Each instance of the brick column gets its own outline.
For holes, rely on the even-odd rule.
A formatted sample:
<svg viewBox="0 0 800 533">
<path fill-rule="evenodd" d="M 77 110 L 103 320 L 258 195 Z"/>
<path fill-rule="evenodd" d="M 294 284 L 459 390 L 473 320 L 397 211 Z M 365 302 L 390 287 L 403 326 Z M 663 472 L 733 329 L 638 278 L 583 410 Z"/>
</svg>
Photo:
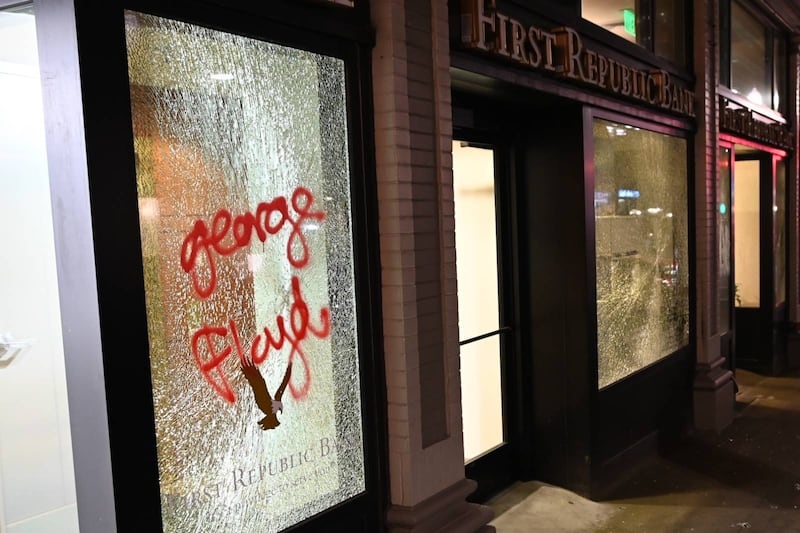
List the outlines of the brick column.
<svg viewBox="0 0 800 533">
<path fill-rule="evenodd" d="M 788 319 L 790 323 L 790 332 L 788 336 L 787 352 L 788 366 L 792 369 L 800 368 L 800 154 L 798 148 L 798 139 L 800 139 L 800 127 L 797 122 L 800 118 L 800 36 L 794 36 L 790 44 L 788 55 L 789 66 L 788 115 L 795 141 L 795 152 L 787 161 L 787 196 L 788 218 L 787 228 L 788 242 L 788 269 L 787 273 Z"/>
<path fill-rule="evenodd" d="M 720 355 L 720 341 L 716 321 L 718 263 L 716 187 L 718 172 L 718 140 L 719 124 L 716 91 L 719 81 L 719 2 L 694 2 L 694 59 L 696 79 L 695 94 L 704 101 L 697 107 L 697 132 L 695 138 L 695 173 L 696 299 L 696 330 L 697 362 L 694 384 L 694 423 L 696 428 L 719 431 L 732 422 L 734 403 L 734 385 L 732 372 L 726 368 L 726 359 Z"/>
<path fill-rule="evenodd" d="M 788 57 L 789 61 L 789 119 L 792 125 L 792 132 L 794 136 L 795 152 L 787 167 L 787 196 L 789 220 L 787 230 L 788 230 L 789 254 L 788 287 L 789 319 L 795 323 L 800 323 L 800 153 L 798 153 L 798 142 L 800 138 L 800 126 L 798 122 L 800 118 L 800 36 L 795 36 L 790 45 Z"/>
<path fill-rule="evenodd" d="M 451 148 L 451 113 L 447 5 L 445 0 L 374 0 L 370 5 L 377 43 L 373 55 L 376 165 L 378 184 L 385 359 L 388 407 L 390 506 L 387 515 L 388 530 L 395 532 L 447 531 L 452 532 L 494 531 L 486 525 L 493 515 L 489 508 L 467 503 L 465 498 L 476 486 L 465 478 L 462 440 Z"/>
</svg>

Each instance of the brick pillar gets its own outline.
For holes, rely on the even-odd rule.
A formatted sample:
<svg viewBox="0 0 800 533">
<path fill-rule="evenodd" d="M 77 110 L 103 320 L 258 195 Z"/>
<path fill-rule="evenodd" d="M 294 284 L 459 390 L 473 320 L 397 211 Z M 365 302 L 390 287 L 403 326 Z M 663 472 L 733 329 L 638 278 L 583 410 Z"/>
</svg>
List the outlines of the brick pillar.
<svg viewBox="0 0 800 533">
<path fill-rule="evenodd" d="M 800 153 L 798 153 L 798 139 L 800 139 L 800 128 L 797 123 L 800 118 L 800 36 L 794 36 L 788 51 L 789 71 L 789 84 L 788 97 L 789 101 L 788 118 L 792 126 L 792 131 L 795 141 L 795 152 L 787 161 L 787 192 L 788 222 L 787 226 L 788 244 L 788 269 L 787 273 L 788 289 L 788 305 L 790 328 L 787 347 L 788 366 L 793 369 L 800 368 Z"/>
<path fill-rule="evenodd" d="M 798 140 L 800 140 L 800 127 L 797 122 L 800 118 L 800 36 L 795 36 L 790 46 L 788 55 L 789 63 L 789 120 L 792 125 L 792 132 L 794 137 L 795 151 L 787 166 L 787 196 L 789 219 L 788 227 L 789 245 L 789 270 L 787 278 L 789 282 L 788 290 L 789 314 L 790 320 L 795 323 L 800 323 L 800 153 L 798 153 Z"/>
<path fill-rule="evenodd" d="M 473 481 L 465 480 L 461 418 L 451 141 L 451 113 L 447 5 L 446 0 L 374 0 L 370 8 L 376 32 L 376 45 L 373 55 L 376 166 L 378 185 L 385 360 L 388 409 L 390 504 L 386 519 L 390 532 L 446 531 L 451 532 L 494 531 L 486 525 L 493 515 L 489 508 L 467 503 L 465 497 L 476 488 Z"/>
<path fill-rule="evenodd" d="M 694 2 L 694 59 L 696 78 L 695 94 L 704 104 L 697 106 L 697 133 L 695 137 L 695 168 L 696 304 L 696 331 L 697 361 L 694 384 L 694 425 L 699 429 L 719 431 L 732 422 L 734 403 L 734 385 L 732 372 L 726 368 L 726 359 L 720 355 L 720 339 L 716 322 L 718 263 L 716 188 L 718 172 L 718 140 L 719 124 L 716 91 L 719 81 L 719 2 Z"/>
</svg>

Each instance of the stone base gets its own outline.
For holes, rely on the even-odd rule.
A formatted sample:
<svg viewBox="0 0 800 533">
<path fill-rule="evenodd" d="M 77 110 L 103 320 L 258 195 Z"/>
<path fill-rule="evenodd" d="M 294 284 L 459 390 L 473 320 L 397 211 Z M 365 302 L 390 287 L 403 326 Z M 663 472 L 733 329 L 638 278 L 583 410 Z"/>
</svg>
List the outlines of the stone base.
<svg viewBox="0 0 800 533">
<path fill-rule="evenodd" d="M 710 364 L 697 364 L 694 383 L 694 427 L 699 430 L 710 430 L 719 432 L 733 422 L 735 399 L 735 384 L 732 371 L 724 367 L 726 358 L 720 357 Z"/>
<path fill-rule="evenodd" d="M 787 365 L 790 370 L 796 370 L 800 368 L 800 325 L 793 325 L 787 336 Z"/>
<path fill-rule="evenodd" d="M 495 533 L 495 528 L 487 524 L 495 517 L 490 507 L 465 502 L 465 498 L 476 489 L 477 485 L 475 481 L 467 479 L 462 480 L 412 507 L 394 505 L 390 506 L 387 512 L 387 528 L 390 533 Z"/>
</svg>

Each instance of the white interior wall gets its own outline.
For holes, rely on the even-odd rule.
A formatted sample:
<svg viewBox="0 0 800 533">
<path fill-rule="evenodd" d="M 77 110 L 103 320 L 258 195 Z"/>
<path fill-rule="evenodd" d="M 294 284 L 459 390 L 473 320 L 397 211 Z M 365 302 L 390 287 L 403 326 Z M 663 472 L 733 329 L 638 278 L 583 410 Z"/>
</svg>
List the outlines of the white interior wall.
<svg viewBox="0 0 800 533">
<path fill-rule="evenodd" d="M 759 187 L 759 161 L 741 160 L 735 162 L 733 201 L 735 262 L 735 282 L 741 303 L 736 304 L 741 307 L 760 307 L 760 260 Z"/>
<path fill-rule="evenodd" d="M 7 366 L 0 368 L 0 484 L 5 523 L 0 528 L 11 533 L 41 533 L 78 531 L 75 488 L 56 271 L 49 183 L 46 158 L 42 101 L 38 72 L 34 18 L 29 14 L 0 12 L 0 169 L 0 242 L 4 243 L 0 257 L 0 332 L 31 344 Z"/>
</svg>

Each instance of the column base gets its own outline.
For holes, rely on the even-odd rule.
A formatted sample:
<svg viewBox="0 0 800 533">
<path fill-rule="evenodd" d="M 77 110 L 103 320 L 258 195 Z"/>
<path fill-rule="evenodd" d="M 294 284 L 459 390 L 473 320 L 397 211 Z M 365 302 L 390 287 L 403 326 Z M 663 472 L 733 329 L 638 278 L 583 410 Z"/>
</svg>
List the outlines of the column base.
<svg viewBox="0 0 800 533">
<path fill-rule="evenodd" d="M 477 485 L 475 481 L 467 479 L 462 480 L 419 503 L 411 507 L 395 505 L 390 506 L 387 512 L 387 528 L 390 533 L 495 533 L 495 528 L 487 524 L 495 517 L 492 509 L 486 506 L 466 502 L 465 498 L 476 489 Z"/>
<path fill-rule="evenodd" d="M 800 323 L 790 324 L 788 336 L 787 337 L 787 365 L 789 370 L 795 370 L 800 368 Z"/>
<path fill-rule="evenodd" d="M 726 361 L 725 357 L 720 357 L 710 364 L 697 364 L 694 382 L 694 427 L 699 430 L 711 430 L 719 432 L 733 422 L 735 399 L 735 383 L 733 379 L 733 373 L 728 369 L 723 367 Z"/>
</svg>

